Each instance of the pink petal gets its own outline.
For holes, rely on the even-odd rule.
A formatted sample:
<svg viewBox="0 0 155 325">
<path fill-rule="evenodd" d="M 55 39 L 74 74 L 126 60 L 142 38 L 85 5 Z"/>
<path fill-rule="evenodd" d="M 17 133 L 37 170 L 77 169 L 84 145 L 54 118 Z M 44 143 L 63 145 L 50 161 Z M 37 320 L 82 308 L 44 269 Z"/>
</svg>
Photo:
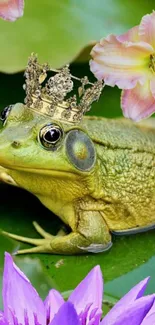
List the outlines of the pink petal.
<svg viewBox="0 0 155 325">
<path fill-rule="evenodd" d="M 24 0 L 0 0 L 0 17 L 4 19 L 5 20 L 14 21 L 19 18 L 23 16 L 24 6 Z"/>
<path fill-rule="evenodd" d="M 139 33 L 141 40 L 142 40 L 150 44 L 154 49 L 155 51 L 155 13 L 154 10 L 152 14 L 148 14 L 143 17 L 139 26 Z"/>
<path fill-rule="evenodd" d="M 121 35 L 117 36 L 117 40 L 119 40 L 121 42 L 138 42 L 140 41 L 139 32 L 139 26 L 135 26 L 125 33 Z"/>
<path fill-rule="evenodd" d="M 125 310 L 138 299 L 142 297 L 144 293 L 149 280 L 149 278 L 147 278 L 145 279 L 135 286 L 122 298 L 118 301 L 115 305 L 104 318 L 105 324 L 108 324 L 108 320 L 111 319 L 115 319 L 119 318 L 123 311 L 124 310 Z M 104 322 L 103 323 L 104 325 Z"/>
<path fill-rule="evenodd" d="M 150 84 L 148 80 L 142 87 L 139 83 L 134 89 L 130 90 L 123 90 L 121 98 L 121 105 L 123 112 L 124 116 L 131 119 L 135 121 L 138 121 L 151 115 L 155 112 L 155 99 L 152 95 L 150 88 Z"/>
<path fill-rule="evenodd" d="M 128 308 L 125 309 L 124 307 L 124 310 L 122 305 L 122 310 L 120 314 L 121 315 L 110 315 L 110 313 L 109 313 L 105 316 L 101 322 L 101 325 L 141 325 L 143 320 L 151 308 L 154 302 L 155 298 L 154 294 L 149 296 L 143 297 L 130 304 L 130 301 Z M 149 325 L 154 325 L 150 323 Z"/>
<path fill-rule="evenodd" d="M 65 302 L 63 298 L 59 292 L 53 289 L 51 289 L 47 297 L 46 298 L 44 303 L 47 314 L 47 319 L 48 319 L 50 323 L 51 321 L 60 308 L 64 303 Z"/>
<path fill-rule="evenodd" d="M 44 305 L 38 294 L 24 274 L 20 270 L 13 262 L 11 255 L 5 252 L 5 261 L 3 279 L 3 298 L 4 312 L 4 316 L 8 321 L 12 325 L 13 325 L 16 317 L 19 324 L 25 324 L 26 322 L 32 325 L 36 325 L 36 321 L 42 325 L 46 325 L 46 315 Z"/>
<path fill-rule="evenodd" d="M 74 306 L 69 302 L 67 302 L 63 304 L 58 312 L 51 323 L 49 324 L 52 325 L 80 325 L 80 321 L 79 320 L 76 312 Z"/>
<path fill-rule="evenodd" d="M 153 77 L 150 81 L 150 89 L 153 96 L 155 99 L 155 77 Z"/>
<path fill-rule="evenodd" d="M 70 296 L 68 300 L 68 301 L 72 302 L 78 314 L 78 315 L 85 310 L 88 305 L 90 305 L 89 312 L 91 313 L 92 310 L 96 307 L 98 308 L 100 313 L 100 311 L 102 306 L 103 286 L 103 282 L 101 270 L 99 266 L 97 266 L 92 269 L 84 279 L 75 289 Z"/>
<path fill-rule="evenodd" d="M 150 59 L 150 55 L 153 51 L 152 46 L 147 43 L 143 42 L 134 43 L 132 42 L 120 42 L 115 35 L 109 35 L 106 39 L 102 39 L 100 42 L 95 45 L 91 52 L 93 60 L 90 61 L 90 69 L 94 74 L 96 78 L 100 80 L 104 79 L 104 83 L 112 87 L 116 85 L 122 89 L 127 89 L 134 88 L 138 81 L 143 85 L 148 77 L 149 71 L 148 67 Z"/>
</svg>

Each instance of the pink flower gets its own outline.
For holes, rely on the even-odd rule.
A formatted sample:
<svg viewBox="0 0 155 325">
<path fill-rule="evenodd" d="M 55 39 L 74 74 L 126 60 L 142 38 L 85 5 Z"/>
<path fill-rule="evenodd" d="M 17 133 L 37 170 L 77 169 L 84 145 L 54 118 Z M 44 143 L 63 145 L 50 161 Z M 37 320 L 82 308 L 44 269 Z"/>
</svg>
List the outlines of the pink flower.
<svg viewBox="0 0 155 325">
<path fill-rule="evenodd" d="M 91 53 L 92 59 L 90 62 L 90 68 L 98 80 L 103 79 L 106 85 L 113 86 L 117 85 L 119 88 L 123 89 L 121 97 L 121 104 L 123 111 L 125 117 L 130 118 L 136 121 L 147 117 L 151 115 L 155 112 L 155 11 L 154 13 L 145 15 L 142 19 L 139 26 L 134 27 L 124 34 L 119 36 L 111 35 L 103 39 L 93 47 Z"/>
<path fill-rule="evenodd" d="M 19 18 L 23 16 L 24 4 L 24 0 L 0 0 L 0 17 L 4 19 L 5 20 L 14 21 Z"/>
</svg>

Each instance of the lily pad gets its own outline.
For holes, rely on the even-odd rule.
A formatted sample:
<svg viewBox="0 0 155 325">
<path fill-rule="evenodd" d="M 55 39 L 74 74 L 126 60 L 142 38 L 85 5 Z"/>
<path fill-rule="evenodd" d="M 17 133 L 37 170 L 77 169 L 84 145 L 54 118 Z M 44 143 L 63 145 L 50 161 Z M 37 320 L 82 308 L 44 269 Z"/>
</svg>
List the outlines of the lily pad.
<svg viewBox="0 0 155 325">
<path fill-rule="evenodd" d="M 154 8 L 154 1 L 136 0 L 134 2 L 126 0 L 77 0 L 79 1 L 72 0 L 68 1 L 64 0 L 48 0 L 44 1 L 40 0 L 35 0 L 31 1 L 25 0 L 25 9 L 23 17 L 13 23 L 1 20 L 0 23 L 0 42 L 1 46 L 0 57 L 0 71 L 9 73 L 16 72 L 23 70 L 27 62 L 27 59 L 31 52 L 35 52 L 39 54 L 40 62 L 47 61 L 54 67 L 59 67 L 74 60 L 81 53 L 82 49 L 89 44 L 110 33 L 120 33 L 124 32 L 129 28 L 139 24 L 140 20 L 143 15 L 151 12 Z"/>
<path fill-rule="evenodd" d="M 147 276 L 151 274 L 151 280 L 147 292 L 151 293 L 155 292 L 155 281 L 154 277 L 155 267 L 155 240 L 154 242 L 155 231 L 152 231 L 137 235 L 116 237 L 113 238 L 113 246 L 111 250 L 105 253 L 97 254 L 90 254 L 75 256 L 67 256 L 44 254 L 37 254 L 21 256 L 15 256 L 15 261 L 28 276 L 42 297 L 44 298 L 51 287 L 55 288 L 63 293 L 66 299 L 69 294 L 68 290 L 73 290 L 75 287 L 90 270 L 93 267 L 98 264 L 100 265 L 104 276 L 106 300 L 111 303 L 115 297 L 115 301 L 128 291 L 134 285 Z M 40 237 L 36 233 L 32 225 L 32 220 L 37 220 L 43 228 L 55 234 L 61 225 L 60 220 L 44 207 L 41 204 L 35 197 L 23 190 L 9 186 L 1 184 L 0 189 L 1 194 L 0 201 L 0 228 L 14 233 L 32 237 Z M 13 254 L 19 248 L 29 247 L 29 245 L 20 243 L 10 239 L 2 235 L 0 237 L 0 263 L 1 267 L 0 272 L 2 277 L 4 251 L 8 251 Z"/>
</svg>

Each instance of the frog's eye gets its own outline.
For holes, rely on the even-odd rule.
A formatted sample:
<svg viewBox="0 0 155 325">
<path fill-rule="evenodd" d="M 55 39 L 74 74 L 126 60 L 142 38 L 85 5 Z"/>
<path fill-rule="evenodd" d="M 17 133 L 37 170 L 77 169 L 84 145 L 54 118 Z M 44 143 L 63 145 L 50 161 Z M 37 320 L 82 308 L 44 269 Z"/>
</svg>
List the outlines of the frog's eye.
<svg viewBox="0 0 155 325">
<path fill-rule="evenodd" d="M 57 125 L 55 124 L 48 124 L 41 129 L 39 133 L 39 138 L 40 142 L 44 148 L 48 149 L 49 150 L 55 148 L 55 147 L 59 142 L 62 139 L 63 133 L 62 129 Z"/>
<path fill-rule="evenodd" d="M 0 119 L 3 123 L 3 126 L 6 121 L 9 114 L 11 110 L 13 105 L 8 105 L 10 106 L 5 107 L 1 113 L 0 115 Z"/>
<path fill-rule="evenodd" d="M 88 171 L 94 166 L 96 159 L 96 155 L 94 145 L 88 135 L 83 132 L 79 130 L 72 130 L 67 134 L 66 139 L 66 153 L 71 163 L 78 169 L 82 171 Z"/>
</svg>

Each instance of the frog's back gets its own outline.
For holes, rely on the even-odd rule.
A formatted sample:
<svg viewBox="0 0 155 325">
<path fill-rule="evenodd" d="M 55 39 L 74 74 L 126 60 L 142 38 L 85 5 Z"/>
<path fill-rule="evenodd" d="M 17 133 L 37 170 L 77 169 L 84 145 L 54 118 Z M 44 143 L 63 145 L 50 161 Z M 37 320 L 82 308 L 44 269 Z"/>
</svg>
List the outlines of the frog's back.
<svg viewBox="0 0 155 325">
<path fill-rule="evenodd" d="M 124 118 L 108 119 L 100 117 L 86 116 L 83 121 L 82 124 L 87 131 L 93 141 L 97 143 L 102 144 L 108 147 L 114 148 L 131 149 L 137 151 L 155 153 L 155 119 L 153 118 L 143 121 L 139 123 L 135 123 L 129 120 Z"/>
<path fill-rule="evenodd" d="M 101 144 L 102 145 L 97 147 L 98 156 L 101 162 L 100 166 L 101 170 L 101 179 L 103 191 L 103 202 L 104 200 L 109 203 L 103 213 L 103 216 L 110 229 L 116 233 L 129 233 L 141 231 L 155 226 L 155 119 L 149 119 L 140 123 L 134 123 L 130 120 L 121 118 L 115 119 L 95 118 L 89 117 L 84 119 L 83 124 L 95 144 Z"/>
</svg>

